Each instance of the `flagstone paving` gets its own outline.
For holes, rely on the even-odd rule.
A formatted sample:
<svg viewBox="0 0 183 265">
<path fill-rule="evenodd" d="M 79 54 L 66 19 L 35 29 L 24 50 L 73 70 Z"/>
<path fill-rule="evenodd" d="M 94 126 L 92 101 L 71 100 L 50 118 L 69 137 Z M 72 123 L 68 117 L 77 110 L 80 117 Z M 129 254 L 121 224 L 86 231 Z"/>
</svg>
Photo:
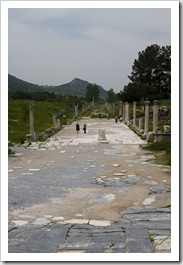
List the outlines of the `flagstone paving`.
<svg viewBox="0 0 183 265">
<path fill-rule="evenodd" d="M 83 119 L 79 122 L 87 125 L 87 134 L 81 132 L 77 135 L 75 129 L 75 123 L 68 125 L 58 133 L 46 141 L 34 143 L 30 146 L 26 145 L 14 148 L 17 153 L 9 158 L 9 166 L 8 170 L 9 180 L 9 253 L 60 253 L 64 252 L 99 253 L 171 253 L 171 168 L 151 163 L 154 157 L 152 153 L 143 150 L 138 146 L 146 143 L 141 139 L 124 124 L 115 124 L 113 120 Z M 107 143 L 98 143 L 98 129 L 106 129 Z"/>
</svg>

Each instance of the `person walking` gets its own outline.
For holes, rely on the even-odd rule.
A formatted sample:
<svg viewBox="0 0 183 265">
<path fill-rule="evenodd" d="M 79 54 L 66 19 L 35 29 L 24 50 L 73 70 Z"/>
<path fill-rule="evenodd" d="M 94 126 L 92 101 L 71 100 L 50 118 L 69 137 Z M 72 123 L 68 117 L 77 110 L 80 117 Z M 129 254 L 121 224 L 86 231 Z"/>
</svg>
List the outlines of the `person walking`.
<svg viewBox="0 0 183 265">
<path fill-rule="evenodd" d="M 79 123 L 77 121 L 76 126 L 77 135 L 79 133 L 80 127 Z"/>
<path fill-rule="evenodd" d="M 86 122 L 83 126 L 84 133 L 86 133 Z"/>
</svg>

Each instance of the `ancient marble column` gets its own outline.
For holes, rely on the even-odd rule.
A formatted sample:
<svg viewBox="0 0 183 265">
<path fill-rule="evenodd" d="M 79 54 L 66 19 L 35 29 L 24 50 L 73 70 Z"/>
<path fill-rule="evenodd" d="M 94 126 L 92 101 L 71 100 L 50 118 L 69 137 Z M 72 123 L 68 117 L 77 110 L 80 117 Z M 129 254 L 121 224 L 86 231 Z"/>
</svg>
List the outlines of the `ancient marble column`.
<svg viewBox="0 0 183 265">
<path fill-rule="evenodd" d="M 125 102 L 125 122 L 127 122 L 127 108 L 128 102 Z"/>
<path fill-rule="evenodd" d="M 126 114 L 125 104 L 123 102 L 123 119 L 125 122 L 125 114 L 126 116 L 125 112 Z"/>
<path fill-rule="evenodd" d="M 111 108 L 111 103 L 107 103 L 108 105 L 108 109 L 109 113 L 112 113 Z"/>
<path fill-rule="evenodd" d="M 129 120 L 129 115 L 130 105 L 127 101 L 125 104 L 126 104 L 125 111 L 125 121 L 128 122 Z"/>
<path fill-rule="evenodd" d="M 158 111 L 159 113 L 158 104 L 158 100 L 154 100 L 153 103 L 154 103 L 153 110 L 153 132 L 157 132 L 156 131 L 158 128 Z"/>
<path fill-rule="evenodd" d="M 79 105 L 75 104 L 75 117 L 79 116 L 78 115 L 78 106 Z"/>
<path fill-rule="evenodd" d="M 148 133 L 149 129 L 149 104 L 150 102 L 149 101 L 145 101 L 145 121 L 144 134 L 146 135 Z"/>
<path fill-rule="evenodd" d="M 106 139 L 105 130 L 103 129 L 99 129 L 99 135 L 98 140 L 101 141 L 106 141 Z"/>
<path fill-rule="evenodd" d="M 133 127 L 136 128 L 136 105 L 138 103 L 134 101 L 133 104 Z"/>
<path fill-rule="evenodd" d="M 29 114 L 30 128 L 30 133 L 31 135 L 33 141 L 35 137 L 34 126 L 34 106 L 33 101 L 30 101 L 29 110 Z"/>
<path fill-rule="evenodd" d="M 123 103 L 124 102 L 120 101 L 119 106 L 119 116 L 122 116 L 123 112 Z"/>
<path fill-rule="evenodd" d="M 60 129 L 61 125 L 60 123 L 60 119 L 57 119 L 56 122 L 55 127 L 58 129 Z"/>
<path fill-rule="evenodd" d="M 56 115 L 54 113 L 52 117 L 53 119 L 53 126 L 56 127 Z"/>
<path fill-rule="evenodd" d="M 143 129 L 143 119 L 141 118 L 139 118 L 139 131 L 142 131 Z"/>
</svg>

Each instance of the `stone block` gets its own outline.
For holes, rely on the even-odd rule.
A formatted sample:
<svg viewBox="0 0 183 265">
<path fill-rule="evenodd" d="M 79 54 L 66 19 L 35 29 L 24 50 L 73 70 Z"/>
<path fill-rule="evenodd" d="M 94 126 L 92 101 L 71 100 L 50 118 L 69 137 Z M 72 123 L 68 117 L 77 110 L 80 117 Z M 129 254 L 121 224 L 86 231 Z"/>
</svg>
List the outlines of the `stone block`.
<svg viewBox="0 0 183 265">
<path fill-rule="evenodd" d="M 32 139 L 32 134 L 26 134 L 26 142 L 32 142 L 33 138 Z"/>
<path fill-rule="evenodd" d="M 22 226 L 27 224 L 29 222 L 26 220 L 14 220 L 13 223 L 17 226 Z"/>
<path fill-rule="evenodd" d="M 157 186 L 159 187 L 151 187 L 150 190 L 154 193 L 165 193 L 169 191 L 170 190 L 166 188 L 161 186 Z"/>
<path fill-rule="evenodd" d="M 48 219 L 44 218 L 36 218 L 36 220 L 32 223 L 35 225 L 46 225 L 50 223 L 50 221 Z"/>
<path fill-rule="evenodd" d="M 110 226 L 111 222 L 110 221 L 102 220 L 90 220 L 89 223 L 90 225 L 99 226 Z"/>
<path fill-rule="evenodd" d="M 171 133 L 155 133 L 155 142 L 160 142 L 164 140 L 166 141 L 171 139 Z"/>
<path fill-rule="evenodd" d="M 47 128 L 45 131 L 45 133 L 49 135 L 50 134 L 52 134 L 52 128 Z"/>
<path fill-rule="evenodd" d="M 140 228 L 128 228 L 126 231 L 126 242 L 127 252 L 130 253 L 152 253 L 154 252 L 153 249 L 147 230 L 139 227 Z"/>
<path fill-rule="evenodd" d="M 106 139 L 105 130 L 101 129 L 99 131 L 99 135 L 98 140 L 101 141 L 106 141 Z"/>
<path fill-rule="evenodd" d="M 171 131 L 171 127 L 167 125 L 164 125 L 164 132 L 166 133 L 170 133 Z"/>
<path fill-rule="evenodd" d="M 154 138 L 154 133 L 152 132 L 148 132 L 147 136 L 147 140 L 155 139 Z"/>
<path fill-rule="evenodd" d="M 74 224 L 86 224 L 90 221 L 87 219 L 71 219 L 69 220 L 65 220 L 65 223 Z"/>
<path fill-rule="evenodd" d="M 41 139 L 39 140 L 45 140 L 49 137 L 48 136 L 45 132 L 43 132 L 41 133 L 39 138 Z"/>
<path fill-rule="evenodd" d="M 171 237 L 163 236 L 156 236 L 153 238 L 156 251 L 161 252 L 161 251 L 165 252 L 169 252 L 171 249 Z"/>
</svg>

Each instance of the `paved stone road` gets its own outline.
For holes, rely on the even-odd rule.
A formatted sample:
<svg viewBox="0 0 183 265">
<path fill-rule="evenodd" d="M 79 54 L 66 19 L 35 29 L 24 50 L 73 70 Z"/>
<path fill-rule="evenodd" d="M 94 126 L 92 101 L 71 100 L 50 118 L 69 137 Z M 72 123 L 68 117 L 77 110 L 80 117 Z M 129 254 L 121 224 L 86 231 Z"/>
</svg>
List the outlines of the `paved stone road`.
<svg viewBox="0 0 183 265">
<path fill-rule="evenodd" d="M 120 123 L 115 124 L 113 120 L 85 119 L 80 120 L 80 125 L 87 123 L 87 133 L 85 134 L 81 131 L 77 135 L 75 129 L 75 123 L 67 126 L 61 131 L 43 143 L 34 143 L 30 146 L 24 147 L 16 147 L 16 155 L 9 158 L 9 253 L 50 253 L 73 252 L 102 253 L 166 253 L 171 252 L 171 194 L 170 167 L 152 164 L 153 154 L 143 150 L 138 146 L 145 143 L 125 125 Z M 105 129 L 108 143 L 98 143 L 98 129 Z"/>
</svg>

